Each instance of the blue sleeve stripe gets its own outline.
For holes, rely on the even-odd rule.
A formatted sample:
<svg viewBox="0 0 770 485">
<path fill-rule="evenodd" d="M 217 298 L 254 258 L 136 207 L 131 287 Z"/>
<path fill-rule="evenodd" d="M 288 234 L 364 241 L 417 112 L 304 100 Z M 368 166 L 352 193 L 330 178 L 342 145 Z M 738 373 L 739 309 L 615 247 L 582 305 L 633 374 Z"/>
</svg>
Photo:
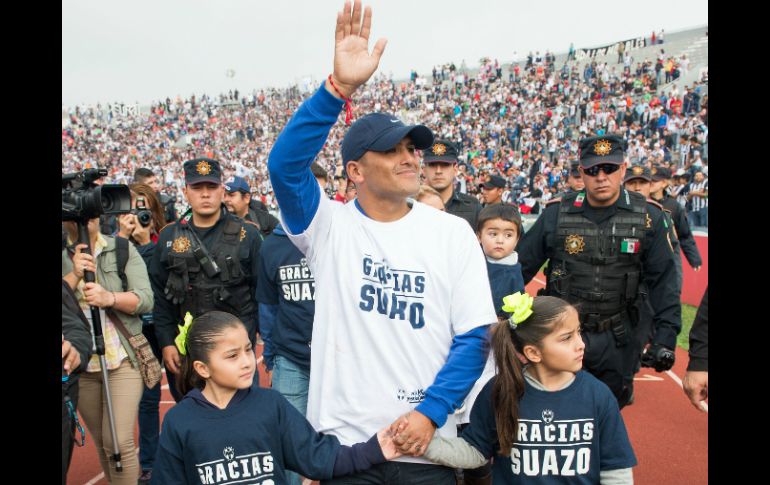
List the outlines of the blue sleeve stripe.
<svg viewBox="0 0 770 485">
<path fill-rule="evenodd" d="M 425 400 L 417 406 L 416 410 L 428 417 L 440 427 L 445 424 L 448 414 L 452 413 L 459 406 L 480 376 L 484 368 L 489 350 L 488 337 L 490 325 L 485 325 L 474 329 L 464 334 L 454 337 L 447 361 L 437 375 L 433 384 L 427 389 Z"/>
<path fill-rule="evenodd" d="M 314 217 L 320 203 L 321 190 L 311 172 L 310 166 L 325 143 L 331 128 L 337 120 L 344 103 L 329 93 L 322 84 L 317 92 L 302 104 L 280 134 L 269 155 L 268 168 L 272 185 L 281 211 L 284 224 L 292 234 L 299 234 L 305 231 Z"/>
</svg>

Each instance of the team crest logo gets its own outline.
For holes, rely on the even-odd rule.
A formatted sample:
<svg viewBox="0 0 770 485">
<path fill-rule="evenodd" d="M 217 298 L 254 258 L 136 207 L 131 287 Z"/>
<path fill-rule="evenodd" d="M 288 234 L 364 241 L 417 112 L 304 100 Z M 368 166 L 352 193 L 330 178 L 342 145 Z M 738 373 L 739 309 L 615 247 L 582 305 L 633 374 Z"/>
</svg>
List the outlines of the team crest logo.
<svg viewBox="0 0 770 485">
<path fill-rule="evenodd" d="M 554 415 L 553 411 L 548 409 L 546 409 L 542 411 L 542 418 L 545 423 L 545 424 L 549 424 L 553 421 Z"/>
<path fill-rule="evenodd" d="M 198 174 L 203 175 L 207 175 L 211 173 L 212 169 L 211 165 L 208 162 L 204 161 L 200 161 L 196 166 L 196 170 Z"/>
<path fill-rule="evenodd" d="M 306 258 L 302 258 L 300 261 L 300 265 L 303 267 L 307 266 L 307 260 Z"/>
<path fill-rule="evenodd" d="M 399 389 L 397 393 L 397 399 L 400 401 L 404 401 L 406 398 L 406 391 L 403 389 Z"/>
<path fill-rule="evenodd" d="M 594 146 L 594 150 L 595 154 L 602 156 L 608 155 L 611 150 L 611 143 L 605 140 L 599 140 Z"/>
<path fill-rule="evenodd" d="M 228 462 L 233 460 L 235 455 L 234 454 L 234 448 L 229 446 L 223 449 L 223 455 Z"/>
<path fill-rule="evenodd" d="M 444 144 L 438 143 L 432 147 L 432 151 L 434 155 L 441 156 L 445 154 L 446 152 L 446 147 Z"/>
<path fill-rule="evenodd" d="M 632 173 L 635 175 L 641 175 L 643 172 L 643 168 L 640 166 L 637 165 L 632 168 Z"/>
<path fill-rule="evenodd" d="M 240 233 L 240 239 L 238 240 L 242 241 L 246 236 L 246 232 L 244 227 L 242 225 Z"/>
<path fill-rule="evenodd" d="M 173 241 L 172 247 L 172 251 L 179 253 L 184 253 L 188 251 L 191 246 L 191 242 L 186 236 L 181 236 Z"/>
<path fill-rule="evenodd" d="M 583 237 L 578 235 L 571 235 L 566 238 L 565 243 L 565 250 L 570 254 L 577 254 L 585 250 L 584 249 L 585 243 Z"/>
<path fill-rule="evenodd" d="M 649 229 L 651 228 L 652 224 L 651 218 L 650 218 L 649 214 L 646 214 L 646 228 Z"/>
</svg>

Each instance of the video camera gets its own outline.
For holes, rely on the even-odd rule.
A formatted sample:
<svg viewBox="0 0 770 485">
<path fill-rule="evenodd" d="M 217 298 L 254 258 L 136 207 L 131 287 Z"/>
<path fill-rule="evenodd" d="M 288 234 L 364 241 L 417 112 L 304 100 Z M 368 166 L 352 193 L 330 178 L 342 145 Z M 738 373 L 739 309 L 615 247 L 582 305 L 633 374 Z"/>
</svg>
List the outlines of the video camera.
<svg viewBox="0 0 770 485">
<path fill-rule="evenodd" d="M 131 212 L 131 197 L 129 187 L 123 184 L 112 184 L 96 185 L 95 180 L 107 175 L 107 169 L 87 169 L 80 172 L 62 175 L 62 221 L 84 221 L 101 216 L 103 214 L 119 214 Z"/>
</svg>

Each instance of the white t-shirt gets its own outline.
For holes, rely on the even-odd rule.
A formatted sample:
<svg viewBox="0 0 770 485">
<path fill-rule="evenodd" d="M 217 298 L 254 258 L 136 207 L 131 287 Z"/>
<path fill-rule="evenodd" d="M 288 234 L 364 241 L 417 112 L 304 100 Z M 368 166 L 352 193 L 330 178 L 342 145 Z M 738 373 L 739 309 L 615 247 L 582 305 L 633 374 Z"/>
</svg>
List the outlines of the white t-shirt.
<svg viewBox="0 0 770 485">
<path fill-rule="evenodd" d="M 484 255 L 470 226 L 462 219 L 417 202 L 407 214 L 397 221 L 385 223 L 372 220 L 361 213 L 354 202 L 343 205 L 322 198 L 310 226 L 302 234 L 288 236 L 307 257 L 309 266 L 315 277 L 317 291 L 313 332 L 307 418 L 317 431 L 335 435 L 345 446 L 364 441 L 424 400 L 424 394 L 446 362 L 453 337 L 496 321 Z M 452 414 L 438 432 L 443 437 L 456 437 L 455 421 Z M 400 461 L 430 463 L 422 458 L 403 457 Z"/>
</svg>

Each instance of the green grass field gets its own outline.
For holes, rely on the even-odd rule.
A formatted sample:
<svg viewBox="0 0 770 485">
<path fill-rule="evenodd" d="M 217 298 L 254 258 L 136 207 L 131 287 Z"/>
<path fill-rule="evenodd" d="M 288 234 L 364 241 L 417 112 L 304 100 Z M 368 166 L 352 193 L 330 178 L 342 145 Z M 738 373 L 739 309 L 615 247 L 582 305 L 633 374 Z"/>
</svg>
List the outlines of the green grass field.
<svg viewBox="0 0 770 485">
<path fill-rule="evenodd" d="M 677 345 L 685 350 L 689 350 L 689 334 L 697 309 L 697 307 L 685 304 L 682 304 L 682 329 L 677 338 Z"/>
</svg>

